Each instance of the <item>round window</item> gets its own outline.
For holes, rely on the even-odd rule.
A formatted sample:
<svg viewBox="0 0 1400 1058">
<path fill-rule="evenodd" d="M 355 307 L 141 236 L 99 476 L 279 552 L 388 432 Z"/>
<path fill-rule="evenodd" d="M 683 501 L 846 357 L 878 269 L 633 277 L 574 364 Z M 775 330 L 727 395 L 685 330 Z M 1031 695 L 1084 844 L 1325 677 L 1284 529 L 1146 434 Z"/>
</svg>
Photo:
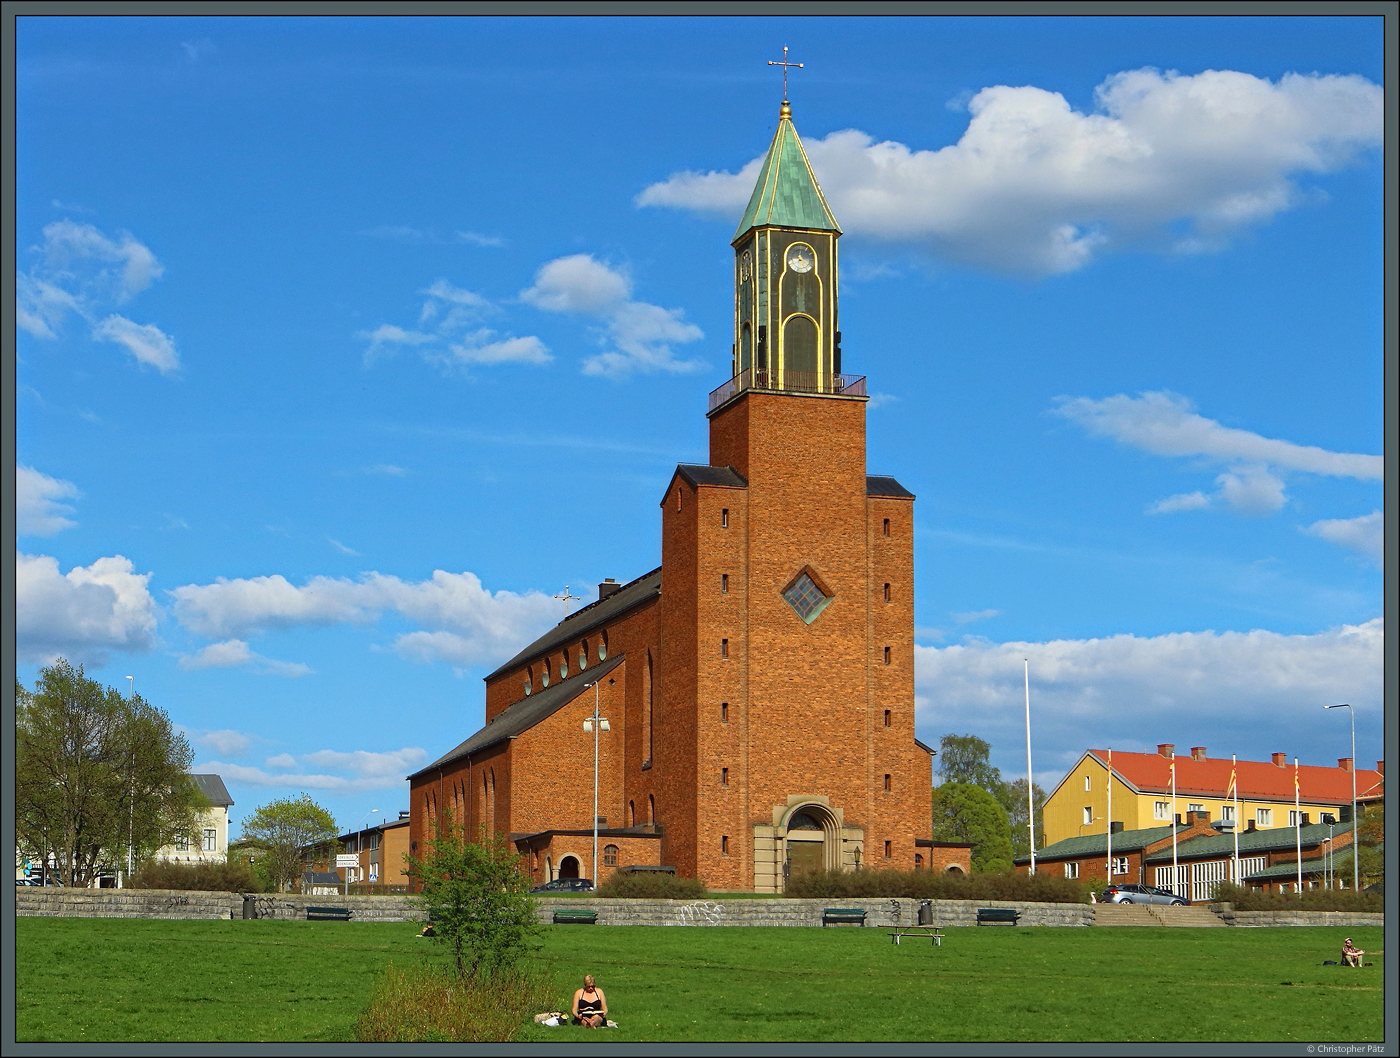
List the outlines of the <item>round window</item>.
<svg viewBox="0 0 1400 1058">
<path fill-rule="evenodd" d="M 561 656 L 559 671 L 559 677 L 561 681 L 568 678 L 569 670 L 567 649 Z"/>
<path fill-rule="evenodd" d="M 528 674 L 524 679 L 523 685 L 524 695 L 529 696 L 532 692 L 532 682 Z"/>
<path fill-rule="evenodd" d="M 608 639 L 606 631 L 601 633 L 597 649 L 598 660 L 602 661 L 606 660 L 608 652 Z"/>
<path fill-rule="evenodd" d="M 542 687 L 547 688 L 549 687 L 551 680 L 551 670 L 550 663 L 546 661 L 542 672 L 541 679 Z"/>
<path fill-rule="evenodd" d="M 586 669 L 588 662 L 588 643 L 585 639 L 580 646 L 578 657 L 578 667 L 580 671 Z"/>
</svg>

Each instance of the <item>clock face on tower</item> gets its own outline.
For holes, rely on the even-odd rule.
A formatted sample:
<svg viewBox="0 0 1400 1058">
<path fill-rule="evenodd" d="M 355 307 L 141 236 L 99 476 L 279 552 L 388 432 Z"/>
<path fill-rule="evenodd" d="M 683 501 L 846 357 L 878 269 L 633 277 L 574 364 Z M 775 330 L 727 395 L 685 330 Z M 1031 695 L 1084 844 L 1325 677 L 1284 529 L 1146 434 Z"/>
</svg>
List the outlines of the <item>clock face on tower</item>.
<svg viewBox="0 0 1400 1058">
<path fill-rule="evenodd" d="M 786 260 L 789 269 L 798 273 L 805 273 L 811 271 L 815 263 L 813 251 L 805 245 L 798 244 L 791 247 L 788 251 Z"/>
</svg>

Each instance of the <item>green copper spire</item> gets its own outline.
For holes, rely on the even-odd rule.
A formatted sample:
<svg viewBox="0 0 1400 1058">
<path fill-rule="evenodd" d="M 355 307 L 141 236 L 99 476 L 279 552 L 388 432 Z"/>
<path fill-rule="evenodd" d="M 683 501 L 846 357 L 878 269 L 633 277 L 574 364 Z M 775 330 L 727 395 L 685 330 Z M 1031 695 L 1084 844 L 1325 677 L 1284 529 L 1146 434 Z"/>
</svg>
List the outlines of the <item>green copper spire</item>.
<svg viewBox="0 0 1400 1058">
<path fill-rule="evenodd" d="M 784 101 L 780 110 L 780 121 L 753 193 L 733 240 L 738 241 L 749 229 L 760 226 L 776 226 L 821 231 L 841 232 L 823 196 L 791 119 L 790 105 Z"/>
</svg>

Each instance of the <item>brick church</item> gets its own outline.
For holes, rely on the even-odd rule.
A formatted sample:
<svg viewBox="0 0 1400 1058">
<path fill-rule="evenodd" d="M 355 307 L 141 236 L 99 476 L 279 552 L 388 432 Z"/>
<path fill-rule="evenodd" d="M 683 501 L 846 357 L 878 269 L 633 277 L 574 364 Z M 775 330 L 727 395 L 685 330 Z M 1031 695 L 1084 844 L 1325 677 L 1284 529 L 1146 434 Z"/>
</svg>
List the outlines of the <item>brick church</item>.
<svg viewBox="0 0 1400 1058">
<path fill-rule="evenodd" d="M 594 736 L 597 740 L 598 881 L 627 865 L 669 866 L 716 889 L 781 891 L 791 873 L 817 869 L 944 867 L 952 848 L 930 840 L 931 750 L 914 737 L 913 495 L 892 478 L 866 474 L 866 379 L 843 373 L 837 294 L 837 223 L 824 199 L 784 103 L 761 174 L 734 238 L 734 340 L 731 379 L 709 395 L 709 463 L 678 466 L 660 501 L 662 565 L 627 583 L 603 582 L 597 596 L 486 677 L 485 726 L 411 778 L 411 842 L 422 843 L 438 818 L 509 835 L 538 881 L 593 874 Z"/>
</svg>

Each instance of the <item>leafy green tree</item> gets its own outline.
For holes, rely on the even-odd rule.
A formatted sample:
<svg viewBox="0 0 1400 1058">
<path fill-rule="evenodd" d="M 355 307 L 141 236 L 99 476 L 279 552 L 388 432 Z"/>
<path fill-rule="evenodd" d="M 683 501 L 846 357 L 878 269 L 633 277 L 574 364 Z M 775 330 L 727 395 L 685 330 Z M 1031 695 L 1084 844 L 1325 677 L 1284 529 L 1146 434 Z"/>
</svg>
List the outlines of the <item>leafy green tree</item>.
<svg viewBox="0 0 1400 1058">
<path fill-rule="evenodd" d="M 137 861 L 181 836 L 195 837 L 199 810 L 209 806 L 187 773 L 194 756 L 186 738 L 174 730 L 168 715 L 138 696 L 126 698 L 60 659 L 40 671 L 33 692 L 16 684 L 15 820 L 18 846 L 47 862 L 50 853 L 56 859 L 65 885 L 85 887 L 103 871 L 125 864 L 129 850 Z"/>
<path fill-rule="evenodd" d="M 995 796 L 1003 785 L 999 769 L 990 764 L 990 744 L 975 735 L 960 735 L 946 734 L 941 740 L 937 767 L 940 783 L 957 783 L 978 786 Z"/>
<path fill-rule="evenodd" d="M 981 787 L 966 783 L 949 782 L 936 787 L 933 792 L 933 832 L 935 840 L 966 842 L 972 845 L 971 864 L 974 871 L 981 872 L 1007 871 L 1013 868 L 1010 828 L 1006 811 L 994 796 Z"/>
<path fill-rule="evenodd" d="M 1008 812 L 1013 856 L 1028 856 L 1030 851 L 1029 832 L 1027 824 L 1027 780 L 1023 778 L 1009 783 L 1003 783 L 999 791 L 995 791 L 998 800 Z M 1035 810 L 1035 841 L 1037 850 L 1044 846 L 1043 819 L 1043 808 L 1046 797 L 1044 790 L 1037 784 L 1032 784 Z"/>
<path fill-rule="evenodd" d="M 521 859 L 501 834 L 487 835 L 484 830 L 480 842 L 468 841 L 461 827 L 449 821 L 436 827 L 422 857 L 409 856 L 409 874 L 420 891 L 436 940 L 451 947 L 459 977 L 465 978 L 483 972 L 490 974 L 513 967 L 539 930 L 528 876 L 522 868 Z"/>
<path fill-rule="evenodd" d="M 279 799 L 262 806 L 243 822 L 242 837 L 238 844 L 244 855 L 253 857 L 255 869 L 265 877 L 276 891 L 286 891 L 302 875 L 305 853 L 328 856 L 339 849 L 336 840 L 338 832 L 333 816 L 304 792 L 299 797 Z"/>
</svg>

